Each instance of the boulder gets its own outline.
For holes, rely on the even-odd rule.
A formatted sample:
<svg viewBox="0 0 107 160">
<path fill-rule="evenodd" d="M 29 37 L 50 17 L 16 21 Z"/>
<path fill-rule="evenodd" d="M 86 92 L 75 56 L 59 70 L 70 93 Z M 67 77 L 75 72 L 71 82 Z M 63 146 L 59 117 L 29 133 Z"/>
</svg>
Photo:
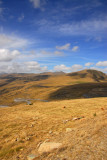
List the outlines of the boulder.
<svg viewBox="0 0 107 160">
<path fill-rule="evenodd" d="M 33 159 L 38 158 L 38 155 L 30 154 L 32 155 L 29 155 L 27 156 L 27 160 L 35 160 Z"/>
<path fill-rule="evenodd" d="M 72 128 L 66 128 L 66 131 L 67 133 L 72 131 Z"/>
<path fill-rule="evenodd" d="M 61 147 L 62 145 L 62 143 L 49 142 L 45 142 L 41 144 L 38 150 L 39 153 L 50 152 L 55 149 L 57 149 Z"/>
</svg>

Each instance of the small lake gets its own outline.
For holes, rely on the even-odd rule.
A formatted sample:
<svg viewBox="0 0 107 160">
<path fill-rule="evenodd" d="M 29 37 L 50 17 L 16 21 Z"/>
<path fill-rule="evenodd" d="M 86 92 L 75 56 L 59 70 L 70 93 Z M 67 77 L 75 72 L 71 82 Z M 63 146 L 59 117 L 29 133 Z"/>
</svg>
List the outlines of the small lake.
<svg viewBox="0 0 107 160">
<path fill-rule="evenodd" d="M 25 102 L 29 105 L 33 104 L 32 103 L 31 101 L 35 100 L 34 101 L 48 102 L 50 102 L 48 100 L 36 99 L 27 99 L 21 98 L 17 98 L 13 100 L 15 101 L 14 102 L 18 103 L 19 102 Z M 9 107 L 8 105 L 0 105 L 0 108 L 4 108 Z"/>
<path fill-rule="evenodd" d="M 5 108 L 10 106 L 3 105 L 0 105 L 0 108 Z"/>
<path fill-rule="evenodd" d="M 13 100 L 15 101 L 13 102 L 26 102 L 28 105 L 31 104 L 31 101 L 36 101 L 49 102 L 48 100 L 36 99 L 27 99 L 21 98 L 17 98 Z"/>
</svg>

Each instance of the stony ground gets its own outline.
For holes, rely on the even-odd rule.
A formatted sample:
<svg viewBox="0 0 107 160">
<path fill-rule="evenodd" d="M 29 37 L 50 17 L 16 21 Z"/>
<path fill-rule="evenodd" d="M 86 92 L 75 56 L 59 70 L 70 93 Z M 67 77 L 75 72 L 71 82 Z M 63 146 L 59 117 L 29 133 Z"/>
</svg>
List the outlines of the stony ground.
<svg viewBox="0 0 107 160">
<path fill-rule="evenodd" d="M 106 137 L 107 129 L 107 98 L 94 98 L 92 99 L 88 99 L 68 100 L 52 102 L 36 102 L 32 105 L 28 105 L 22 104 L 12 107 L 8 108 L 0 108 L 0 160 L 44 160 L 103 160 L 107 160 L 107 154 L 106 150 L 107 146 L 107 135 Z"/>
</svg>

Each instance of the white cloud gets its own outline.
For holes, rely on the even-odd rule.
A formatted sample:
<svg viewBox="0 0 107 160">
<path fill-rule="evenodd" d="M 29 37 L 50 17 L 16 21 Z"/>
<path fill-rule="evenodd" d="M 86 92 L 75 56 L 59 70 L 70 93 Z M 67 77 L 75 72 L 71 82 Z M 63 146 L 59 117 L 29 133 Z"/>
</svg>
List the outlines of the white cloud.
<svg viewBox="0 0 107 160">
<path fill-rule="evenodd" d="M 63 52 L 59 51 L 55 51 L 54 54 L 59 55 L 63 55 Z"/>
<path fill-rule="evenodd" d="M 101 67 L 107 66 L 107 61 L 98 61 L 100 62 L 96 63 L 96 66 L 103 66 Z"/>
<path fill-rule="evenodd" d="M 56 46 L 56 49 L 63 50 L 68 50 L 70 47 L 70 43 L 68 43 L 62 46 Z"/>
<path fill-rule="evenodd" d="M 59 65 L 54 66 L 54 69 L 52 70 L 57 71 L 61 71 L 68 72 L 70 69 L 70 67 L 67 67 L 63 64 Z"/>
<path fill-rule="evenodd" d="M 102 72 L 107 73 L 107 68 L 102 68 L 92 67 L 89 69 L 92 69 L 97 70 Z"/>
<path fill-rule="evenodd" d="M 95 40 L 99 42 L 103 41 L 102 40 L 102 38 L 100 37 L 95 37 Z"/>
<path fill-rule="evenodd" d="M 21 15 L 18 19 L 19 22 L 22 22 L 25 16 L 23 15 L 25 14 L 21 14 Z"/>
<path fill-rule="evenodd" d="M 41 67 L 39 63 L 34 61 L 29 61 L 31 62 L 26 62 L 24 63 L 26 67 L 29 72 L 33 71 L 38 72 L 46 72 L 48 70 L 47 66 Z"/>
<path fill-rule="evenodd" d="M 40 68 L 40 64 L 39 63 L 34 61 L 29 61 L 31 62 L 27 62 L 23 63 L 27 66 L 27 68 L 31 70 L 32 69 L 39 69 Z"/>
<path fill-rule="evenodd" d="M 84 21 L 76 22 L 65 24 L 63 24 L 59 26 L 57 26 L 57 30 L 59 30 L 62 34 L 71 35 L 86 35 L 95 36 L 99 35 L 100 38 L 100 35 L 103 36 L 105 35 L 107 28 L 107 19 L 105 18 L 106 19 L 102 18 L 104 19 L 92 19 Z M 98 41 L 98 38 L 97 39 Z"/>
<path fill-rule="evenodd" d="M 18 37 L 5 35 L 6 34 L 0 34 L 0 48 L 7 48 L 5 49 L 16 48 L 14 49 L 19 48 L 21 48 L 27 46 L 28 42 L 26 39 L 23 39 Z"/>
<path fill-rule="evenodd" d="M 49 55 L 53 53 L 43 50 L 40 52 L 45 55 Z"/>
<path fill-rule="evenodd" d="M 37 62 L 33 61 L 29 62 L 21 63 L 8 63 L 10 62 L 6 63 L 0 64 L 0 73 L 39 73 L 48 71 L 48 70 L 47 66 L 39 66 L 41 65 Z"/>
<path fill-rule="evenodd" d="M 94 64 L 95 63 L 89 62 L 84 65 L 87 67 L 88 67 Z"/>
<path fill-rule="evenodd" d="M 102 37 L 106 37 L 106 33 L 105 35 L 107 28 L 107 17 L 105 16 L 103 17 L 97 18 L 93 18 L 85 20 L 79 21 L 72 21 L 68 23 L 57 23 L 56 21 L 54 22 L 51 20 L 43 20 L 45 19 L 38 21 L 40 22 L 36 22 L 37 25 L 39 25 L 39 31 L 54 34 L 70 36 L 87 36 L 91 38 L 90 40 L 92 39 L 98 41 L 100 41 L 104 38 Z"/>
<path fill-rule="evenodd" d="M 32 2 L 34 6 L 34 8 L 40 8 L 41 4 L 41 1 L 39 0 L 30 0 L 30 2 Z"/>
<path fill-rule="evenodd" d="M 73 52 L 75 52 L 79 50 L 79 46 L 74 46 L 72 49 Z"/>
<path fill-rule="evenodd" d="M 76 64 L 71 67 L 71 71 L 76 72 L 74 71 L 78 71 L 84 68 L 82 67 L 84 66 Z"/>
<path fill-rule="evenodd" d="M 63 54 L 63 52 L 59 51 L 50 52 L 48 51 L 43 50 L 40 52 L 44 55 L 53 56 L 57 55 L 58 56 L 62 56 Z"/>
<path fill-rule="evenodd" d="M 18 50 L 9 51 L 8 49 L 0 49 L 0 62 L 4 62 L 8 61 L 6 62 L 11 61 L 14 59 L 21 54 L 20 53 Z"/>
<path fill-rule="evenodd" d="M 76 64 L 70 67 L 68 67 L 63 64 L 59 65 L 54 66 L 54 69 L 52 70 L 57 71 L 71 72 L 72 71 L 73 72 L 78 71 L 84 68 L 82 67 L 84 66 Z"/>
</svg>

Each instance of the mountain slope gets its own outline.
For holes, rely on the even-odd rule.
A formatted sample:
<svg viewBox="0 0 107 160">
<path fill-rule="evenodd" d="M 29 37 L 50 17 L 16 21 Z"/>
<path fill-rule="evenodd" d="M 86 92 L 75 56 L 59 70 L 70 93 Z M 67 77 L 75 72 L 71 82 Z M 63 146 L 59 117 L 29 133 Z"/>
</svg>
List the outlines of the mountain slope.
<svg viewBox="0 0 107 160">
<path fill-rule="evenodd" d="M 83 93 L 83 90 L 80 85 L 75 86 L 73 85 L 80 84 L 90 83 L 90 85 L 88 87 L 94 89 L 95 87 L 95 83 L 102 82 L 102 83 L 107 82 L 107 75 L 99 71 L 91 70 L 84 70 L 79 72 L 69 73 L 58 72 L 52 73 L 52 72 L 37 74 L 8 74 L 0 75 L 0 105 L 8 105 L 10 106 L 15 105 L 14 100 L 15 99 L 19 98 L 28 99 L 37 99 L 48 100 L 52 94 L 61 91 L 61 95 L 63 90 L 64 93 L 65 93 L 68 87 L 69 90 L 69 86 L 71 86 L 70 89 L 73 86 L 77 88 L 72 91 L 77 95 L 75 96 L 73 96 L 75 98 L 79 96 L 80 97 L 79 95 L 80 89 L 84 95 L 86 93 L 88 92 Z M 105 95 L 105 91 L 103 89 L 102 94 L 99 90 L 99 95 L 103 96 L 103 91 Z M 84 86 L 84 88 L 88 86 L 82 85 Z M 70 97 L 68 98 L 73 98 L 69 95 Z M 94 93 L 97 91 L 93 91 Z M 63 98 L 64 98 L 65 94 L 64 94 Z M 87 87 L 86 90 L 88 91 Z M 79 93 L 78 91 L 79 89 Z"/>
<path fill-rule="evenodd" d="M 94 80 L 95 81 L 100 82 L 98 81 L 103 81 L 107 80 L 107 75 L 100 71 L 94 70 L 93 70 L 87 69 L 89 70 L 84 70 L 76 72 L 70 73 L 67 75 L 70 76 L 75 79 L 78 78 L 89 78 Z"/>
<path fill-rule="evenodd" d="M 52 100 L 59 100 L 70 99 L 83 98 L 87 98 L 102 97 L 107 97 L 107 83 L 83 83 L 85 84 L 80 84 L 70 85 L 63 87 L 50 94 L 49 99 Z"/>
<path fill-rule="evenodd" d="M 39 156 L 34 160 L 106 160 L 107 156 L 107 133 L 106 135 L 107 127 L 107 122 L 106 118 L 107 112 L 107 98 L 96 98 L 92 99 L 67 100 L 47 103 L 43 102 L 36 102 L 30 106 L 22 104 L 13 107 L 5 108 L 0 108 L 0 160 L 28 160 L 26 156 L 34 154 Z M 38 154 L 38 147 L 46 141 L 50 142 L 54 142 L 63 143 L 61 148 L 48 153 L 42 154 Z M 75 120 L 76 117 L 80 119 Z"/>
</svg>

